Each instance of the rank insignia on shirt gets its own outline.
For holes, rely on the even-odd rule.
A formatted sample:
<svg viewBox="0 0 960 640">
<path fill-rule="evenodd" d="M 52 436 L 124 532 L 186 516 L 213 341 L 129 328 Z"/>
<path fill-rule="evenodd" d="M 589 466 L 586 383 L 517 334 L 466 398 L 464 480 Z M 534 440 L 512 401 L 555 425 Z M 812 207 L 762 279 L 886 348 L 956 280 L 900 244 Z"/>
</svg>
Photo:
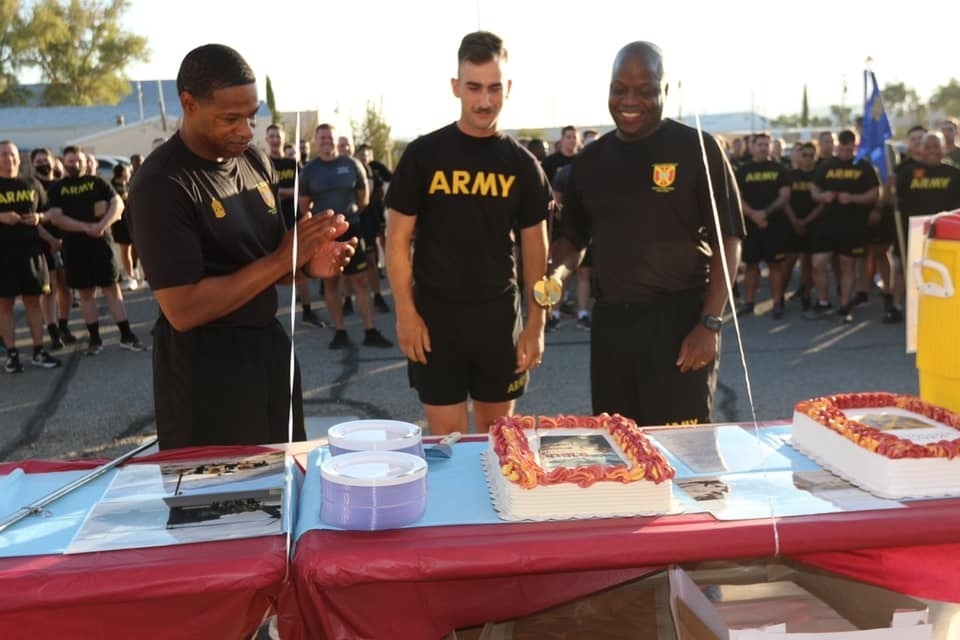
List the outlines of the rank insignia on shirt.
<svg viewBox="0 0 960 640">
<path fill-rule="evenodd" d="M 271 214 L 276 212 L 276 205 L 274 195 L 268 183 L 266 182 L 259 182 L 257 185 L 257 189 L 267 207 L 271 210 Z"/>
<path fill-rule="evenodd" d="M 225 209 L 220 201 L 214 198 L 211 202 L 211 207 L 213 211 L 215 217 L 219 219 L 225 217 L 226 213 Z"/>
<path fill-rule="evenodd" d="M 653 190 L 660 192 L 668 192 L 673 190 L 673 183 L 675 182 L 678 163 L 659 163 L 653 165 L 653 173 L 652 177 L 654 185 Z"/>
</svg>

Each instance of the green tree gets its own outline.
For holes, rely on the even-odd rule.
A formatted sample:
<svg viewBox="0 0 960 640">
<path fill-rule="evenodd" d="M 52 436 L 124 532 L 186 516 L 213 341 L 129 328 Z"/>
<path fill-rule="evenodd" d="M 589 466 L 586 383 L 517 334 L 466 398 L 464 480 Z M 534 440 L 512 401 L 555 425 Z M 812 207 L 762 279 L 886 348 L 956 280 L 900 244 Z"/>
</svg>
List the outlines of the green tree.
<svg viewBox="0 0 960 640">
<path fill-rule="evenodd" d="M 807 85 L 803 84 L 802 105 L 800 117 L 800 127 L 808 127 L 810 118 L 808 100 Z"/>
<path fill-rule="evenodd" d="M 23 25 L 20 19 L 20 0 L 0 0 L 0 26 L 2 30 L 0 34 L 0 106 L 12 106 L 25 104 L 29 94 L 28 90 L 18 84 L 17 73 L 22 65 L 24 44 L 23 33 Z"/>
<path fill-rule="evenodd" d="M 48 86 L 43 97 L 48 105 L 77 105 L 114 104 L 130 92 L 130 85 L 125 78 L 124 69 L 133 61 L 150 59 L 147 38 L 122 31 L 119 20 L 129 6 L 129 0 L 37 0 L 23 30 L 29 44 L 25 54 L 25 64 L 39 69 L 43 80 Z"/>
<path fill-rule="evenodd" d="M 941 86 L 934 90 L 929 103 L 931 108 L 944 111 L 947 115 L 956 116 L 960 115 L 960 82 L 955 78 L 951 77 L 947 85 Z"/>
<path fill-rule="evenodd" d="M 271 79 L 268 74 L 266 77 L 266 86 L 265 90 L 266 94 L 266 102 L 271 114 L 271 123 L 276 124 L 280 123 L 282 119 L 277 109 L 275 97 Z"/>
<path fill-rule="evenodd" d="M 394 160 L 394 150 L 390 136 L 391 128 L 384 118 L 382 112 L 382 107 L 378 107 L 368 101 L 363 120 L 358 122 L 351 119 L 351 127 L 355 146 L 362 143 L 370 144 L 375 158 L 392 169 Z"/>
</svg>

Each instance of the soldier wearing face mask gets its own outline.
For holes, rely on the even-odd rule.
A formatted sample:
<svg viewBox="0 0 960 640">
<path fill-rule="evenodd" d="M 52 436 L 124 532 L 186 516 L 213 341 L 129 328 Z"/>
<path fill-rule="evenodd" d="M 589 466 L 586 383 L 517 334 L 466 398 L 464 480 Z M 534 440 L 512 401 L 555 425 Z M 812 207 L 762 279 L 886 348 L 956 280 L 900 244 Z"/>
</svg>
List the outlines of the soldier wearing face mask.
<svg viewBox="0 0 960 640">
<path fill-rule="evenodd" d="M 56 351 L 67 345 L 76 343 L 77 339 L 71 332 L 68 324 L 72 298 L 67 282 L 65 264 L 62 251 L 62 231 L 46 218 L 41 227 L 41 235 L 45 241 L 44 251 L 50 276 L 51 290 L 40 298 L 44 321 L 50 338 L 51 350 Z M 34 178 L 39 184 L 44 194 L 40 201 L 40 211 L 46 211 L 48 207 L 46 194 L 58 178 L 55 174 L 54 167 L 55 158 L 48 148 L 34 148 L 29 155 L 33 169 Z"/>
</svg>

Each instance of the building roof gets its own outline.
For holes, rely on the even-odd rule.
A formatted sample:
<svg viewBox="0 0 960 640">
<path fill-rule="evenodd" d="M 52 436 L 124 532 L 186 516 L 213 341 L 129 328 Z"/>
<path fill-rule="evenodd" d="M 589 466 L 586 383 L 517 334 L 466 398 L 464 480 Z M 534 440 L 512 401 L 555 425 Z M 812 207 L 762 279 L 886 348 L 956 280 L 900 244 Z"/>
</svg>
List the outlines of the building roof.
<svg viewBox="0 0 960 640">
<path fill-rule="evenodd" d="M 771 120 L 755 112 L 745 111 L 743 112 L 735 112 L 700 115 L 700 125 L 703 130 L 714 134 L 735 133 L 753 133 L 771 129 Z M 681 117 L 680 121 L 690 126 L 696 126 L 696 119 L 692 114 Z"/>
<path fill-rule="evenodd" d="M 64 126 L 83 127 L 114 127 L 121 123 L 132 124 L 161 114 L 160 96 L 162 86 L 163 107 L 169 121 L 176 121 L 182 114 L 175 80 L 150 80 L 146 81 L 130 81 L 131 92 L 115 105 L 71 106 L 40 106 L 45 84 L 21 85 L 32 93 L 27 106 L 0 108 L 0 129 L 11 132 Z"/>
</svg>

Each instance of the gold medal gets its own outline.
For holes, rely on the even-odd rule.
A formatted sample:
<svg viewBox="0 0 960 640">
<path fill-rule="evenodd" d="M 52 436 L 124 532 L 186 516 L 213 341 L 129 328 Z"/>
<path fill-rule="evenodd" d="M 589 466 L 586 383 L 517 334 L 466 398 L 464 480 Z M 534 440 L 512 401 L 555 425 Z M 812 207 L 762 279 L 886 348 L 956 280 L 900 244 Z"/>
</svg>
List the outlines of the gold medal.
<svg viewBox="0 0 960 640">
<path fill-rule="evenodd" d="M 562 285 L 558 280 L 545 276 L 533 285 L 533 293 L 535 301 L 540 307 L 547 308 L 554 306 L 560 302 L 562 295 Z"/>
</svg>

